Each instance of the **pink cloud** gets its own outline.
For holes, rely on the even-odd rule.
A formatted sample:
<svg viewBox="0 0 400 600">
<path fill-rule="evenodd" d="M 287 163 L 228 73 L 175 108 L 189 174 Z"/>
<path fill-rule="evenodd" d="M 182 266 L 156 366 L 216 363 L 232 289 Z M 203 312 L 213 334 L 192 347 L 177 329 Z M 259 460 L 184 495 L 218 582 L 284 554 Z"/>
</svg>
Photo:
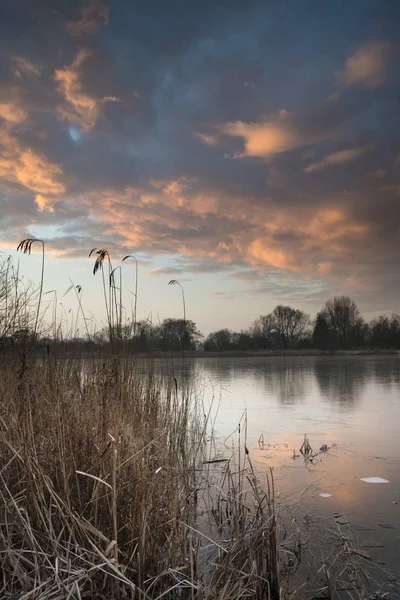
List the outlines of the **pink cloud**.
<svg viewBox="0 0 400 600">
<path fill-rule="evenodd" d="M 337 76 L 344 85 L 350 85 L 357 84 L 370 89 L 376 88 L 381 86 L 385 83 L 387 78 L 388 64 L 392 48 L 391 43 L 380 41 L 375 41 L 363 45 L 356 50 L 354 54 L 346 59 L 344 70 L 338 73 Z"/>
</svg>

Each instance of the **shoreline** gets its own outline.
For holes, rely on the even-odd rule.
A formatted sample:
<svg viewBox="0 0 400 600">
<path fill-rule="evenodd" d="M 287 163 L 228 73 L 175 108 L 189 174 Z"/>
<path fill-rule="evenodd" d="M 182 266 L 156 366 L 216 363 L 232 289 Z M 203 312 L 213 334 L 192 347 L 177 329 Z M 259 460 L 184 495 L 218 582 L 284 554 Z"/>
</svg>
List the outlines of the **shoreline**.
<svg viewBox="0 0 400 600">
<path fill-rule="evenodd" d="M 178 351 L 164 352 L 159 351 L 147 353 L 134 353 L 135 356 L 140 357 L 164 358 L 166 357 L 179 358 L 183 356 L 187 358 L 253 358 L 260 357 L 264 358 L 285 357 L 308 357 L 337 356 L 377 356 L 398 355 L 400 351 L 391 349 L 378 349 L 368 350 L 364 349 L 358 350 L 346 350 L 326 351 L 314 349 L 306 350 L 297 350 L 289 349 L 287 350 L 280 350 L 242 351 L 238 350 L 226 351 L 201 351 L 203 350 L 180 352 Z"/>
<path fill-rule="evenodd" d="M 326 351 L 315 349 L 305 349 L 297 350 L 293 349 L 281 350 L 270 350 L 248 351 L 242 350 L 220 351 L 205 351 L 201 350 L 185 351 L 158 351 L 139 352 L 131 351 L 126 347 L 116 351 L 116 355 L 125 356 L 142 359 L 167 359 L 220 358 L 269 358 L 302 357 L 329 357 L 378 356 L 390 356 L 399 355 L 400 351 L 395 349 L 367 349 Z M 61 357 L 67 357 L 75 356 L 84 357 L 95 357 L 103 359 L 110 356 L 110 349 L 105 348 L 79 349 L 75 348 L 73 349 L 56 347 L 49 353 Z M 38 350 L 37 356 L 44 355 L 45 351 Z"/>
</svg>

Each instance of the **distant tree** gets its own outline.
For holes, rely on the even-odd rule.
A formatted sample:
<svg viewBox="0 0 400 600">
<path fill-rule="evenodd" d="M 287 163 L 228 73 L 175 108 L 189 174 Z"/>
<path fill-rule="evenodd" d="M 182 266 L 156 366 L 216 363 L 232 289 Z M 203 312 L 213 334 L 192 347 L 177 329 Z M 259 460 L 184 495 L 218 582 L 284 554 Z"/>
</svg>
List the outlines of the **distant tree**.
<svg viewBox="0 0 400 600">
<path fill-rule="evenodd" d="M 174 350 L 195 350 L 202 337 L 201 332 L 197 329 L 196 324 L 190 320 L 167 318 L 153 330 L 153 335 L 154 345 L 159 346 L 163 351 Z"/>
<path fill-rule="evenodd" d="M 391 319 L 390 326 L 391 334 L 390 341 L 391 339 L 391 344 L 393 347 L 400 348 L 400 315 L 396 314 L 392 314 Z"/>
<path fill-rule="evenodd" d="M 326 319 L 323 312 L 317 313 L 317 315 L 312 336 L 312 343 L 316 348 L 325 350 L 330 347 L 330 330 Z"/>
<path fill-rule="evenodd" d="M 308 330 L 310 325 L 310 318 L 305 312 L 287 306 L 279 305 L 272 311 L 272 319 L 275 329 L 284 348 L 289 348 L 294 347 L 300 343 L 308 334 Z"/>
<path fill-rule="evenodd" d="M 204 351 L 225 351 L 230 350 L 234 347 L 233 336 L 234 334 L 228 329 L 223 329 L 210 333 L 207 337 L 204 342 Z"/>
<path fill-rule="evenodd" d="M 235 349 L 244 351 L 254 348 L 254 344 L 253 339 L 250 333 L 245 331 L 241 331 L 240 333 L 236 333 L 236 332 L 232 334 L 232 348 Z"/>
<path fill-rule="evenodd" d="M 262 348 L 264 349 L 273 347 L 276 344 L 273 332 L 275 328 L 275 323 L 272 314 L 268 314 L 266 315 L 262 315 L 255 320 L 252 325 L 250 329 L 250 333 L 252 340 L 253 345 L 257 348 Z"/>
<path fill-rule="evenodd" d="M 150 349 L 152 345 L 153 331 L 153 324 L 146 320 L 142 320 L 135 323 L 135 347 L 140 351 L 145 351 Z"/>
<path fill-rule="evenodd" d="M 369 332 L 368 341 L 369 345 L 379 348 L 400 348 L 400 319 L 399 315 L 394 314 L 390 317 L 382 315 L 372 321 L 369 325 L 368 334 Z"/>
<path fill-rule="evenodd" d="M 364 322 L 361 316 L 358 308 L 354 300 L 347 296 L 341 296 L 328 300 L 321 312 L 329 328 L 330 335 L 336 346 L 346 349 L 354 345 L 358 345 L 363 342 L 364 332 Z"/>
</svg>

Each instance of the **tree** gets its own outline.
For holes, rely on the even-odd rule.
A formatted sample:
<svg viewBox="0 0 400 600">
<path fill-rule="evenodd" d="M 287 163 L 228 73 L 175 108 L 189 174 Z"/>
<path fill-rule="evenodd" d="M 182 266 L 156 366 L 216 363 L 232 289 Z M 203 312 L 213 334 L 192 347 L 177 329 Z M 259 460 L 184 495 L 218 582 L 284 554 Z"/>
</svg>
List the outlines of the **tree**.
<svg viewBox="0 0 400 600">
<path fill-rule="evenodd" d="M 163 321 L 159 326 L 154 329 L 155 344 L 159 345 L 160 348 L 165 351 L 172 350 L 195 350 L 197 345 L 201 339 L 202 335 L 193 321 L 189 320 L 168 318 Z"/>
<path fill-rule="evenodd" d="M 341 348 L 348 348 L 361 342 L 363 337 L 363 327 L 364 323 L 356 304 L 349 296 L 341 296 L 328 300 L 321 312 L 326 322 L 332 337 L 337 346 Z"/>
<path fill-rule="evenodd" d="M 272 321 L 275 329 L 284 348 L 289 348 L 297 345 L 307 336 L 310 323 L 310 319 L 308 315 L 302 311 L 288 306 L 279 305 L 275 307 L 272 313 Z"/>
<path fill-rule="evenodd" d="M 232 332 L 228 329 L 222 329 L 215 332 L 210 333 L 207 337 L 204 343 L 204 350 L 209 351 L 214 351 L 218 352 L 232 349 L 233 343 L 233 336 Z"/>
<path fill-rule="evenodd" d="M 274 337 L 272 333 L 275 327 L 275 323 L 272 314 L 262 315 L 256 319 L 250 329 L 250 334 L 251 334 L 254 346 L 263 349 L 272 347 L 274 344 Z"/>
<path fill-rule="evenodd" d="M 374 347 L 387 348 L 400 348 L 400 316 L 393 314 L 390 318 L 386 315 L 382 315 L 370 322 L 369 329 L 369 336 L 368 340 L 370 345 Z"/>
<path fill-rule="evenodd" d="M 309 336 L 309 330 L 310 320 L 308 315 L 300 310 L 294 309 L 288 306 L 278 305 L 271 313 L 258 317 L 254 322 L 251 328 L 251 333 L 254 345 L 260 348 L 271 348 L 278 347 L 289 348 L 298 346 L 301 343 Z"/>
<path fill-rule="evenodd" d="M 312 336 L 312 343 L 316 348 L 325 350 L 330 347 L 330 330 L 326 319 L 323 312 L 317 313 L 317 315 Z"/>
<path fill-rule="evenodd" d="M 153 334 L 153 326 L 151 322 L 147 320 L 140 320 L 135 325 L 135 347 L 140 351 L 150 350 Z"/>
</svg>

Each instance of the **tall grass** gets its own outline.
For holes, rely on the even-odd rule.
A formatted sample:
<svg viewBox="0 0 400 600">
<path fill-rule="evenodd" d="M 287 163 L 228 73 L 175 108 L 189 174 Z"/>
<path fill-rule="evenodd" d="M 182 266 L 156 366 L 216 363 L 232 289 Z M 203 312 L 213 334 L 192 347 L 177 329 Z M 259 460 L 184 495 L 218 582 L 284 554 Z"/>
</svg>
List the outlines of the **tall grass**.
<svg viewBox="0 0 400 600">
<path fill-rule="evenodd" d="M 41 270 L 41 274 L 39 291 L 37 305 L 35 322 L 34 329 L 34 336 L 36 336 L 38 329 L 40 313 L 42 296 L 43 292 L 44 274 L 45 258 L 45 245 L 43 240 L 34 238 L 29 238 L 21 241 L 17 247 L 17 251 L 21 251 L 25 254 L 31 254 L 33 245 L 36 243 L 41 244 L 42 249 Z"/>
<path fill-rule="evenodd" d="M 211 491 L 206 465 L 206 438 L 209 433 L 208 418 L 193 394 L 173 378 L 158 382 L 150 363 L 144 371 L 127 356 L 110 356 L 105 360 L 59 358 L 51 354 L 44 360 L 26 357 L 26 367 L 22 375 L 12 355 L 3 361 L 0 372 L 0 485 L 2 490 L 0 510 L 0 597 L 17 599 L 106 598 L 185 598 L 198 599 L 279 598 L 278 551 L 273 489 L 261 492 L 251 467 L 249 473 L 251 503 L 245 507 L 244 493 L 229 474 L 225 522 L 219 525 L 219 533 L 211 538 L 203 524 L 212 518 L 222 500 Z"/>
<path fill-rule="evenodd" d="M 12 600 L 56 600 L 78 598 L 227 600 L 264 598 L 275 600 L 280 597 L 277 527 L 272 474 L 264 491 L 257 481 L 248 452 L 239 436 L 238 467 L 227 461 L 217 486 L 213 481 L 208 454 L 212 445 L 212 425 L 209 413 L 186 381 L 178 381 L 172 370 L 165 379 L 158 378 L 151 361 L 139 363 L 125 353 L 122 345 L 111 343 L 108 356 L 100 359 L 87 352 L 86 357 L 62 354 L 62 344 L 48 345 L 46 354 L 37 358 L 37 333 L 41 320 L 44 262 L 38 294 L 24 289 L 18 274 L 7 260 L 1 264 L 0 275 L 1 342 L 0 385 L 0 597 Z M 110 343 L 118 336 L 122 323 L 122 271 L 120 267 L 119 299 L 109 252 L 96 249 L 95 273 L 101 269 Z M 65 295 L 73 290 L 78 303 L 74 329 L 80 312 L 90 338 L 82 303 L 82 288 L 71 281 Z M 24 240 L 18 248 L 29 254 L 34 240 Z M 104 260 L 108 266 L 108 290 L 103 269 Z M 58 323 L 53 323 L 53 332 L 59 332 Z"/>
</svg>

